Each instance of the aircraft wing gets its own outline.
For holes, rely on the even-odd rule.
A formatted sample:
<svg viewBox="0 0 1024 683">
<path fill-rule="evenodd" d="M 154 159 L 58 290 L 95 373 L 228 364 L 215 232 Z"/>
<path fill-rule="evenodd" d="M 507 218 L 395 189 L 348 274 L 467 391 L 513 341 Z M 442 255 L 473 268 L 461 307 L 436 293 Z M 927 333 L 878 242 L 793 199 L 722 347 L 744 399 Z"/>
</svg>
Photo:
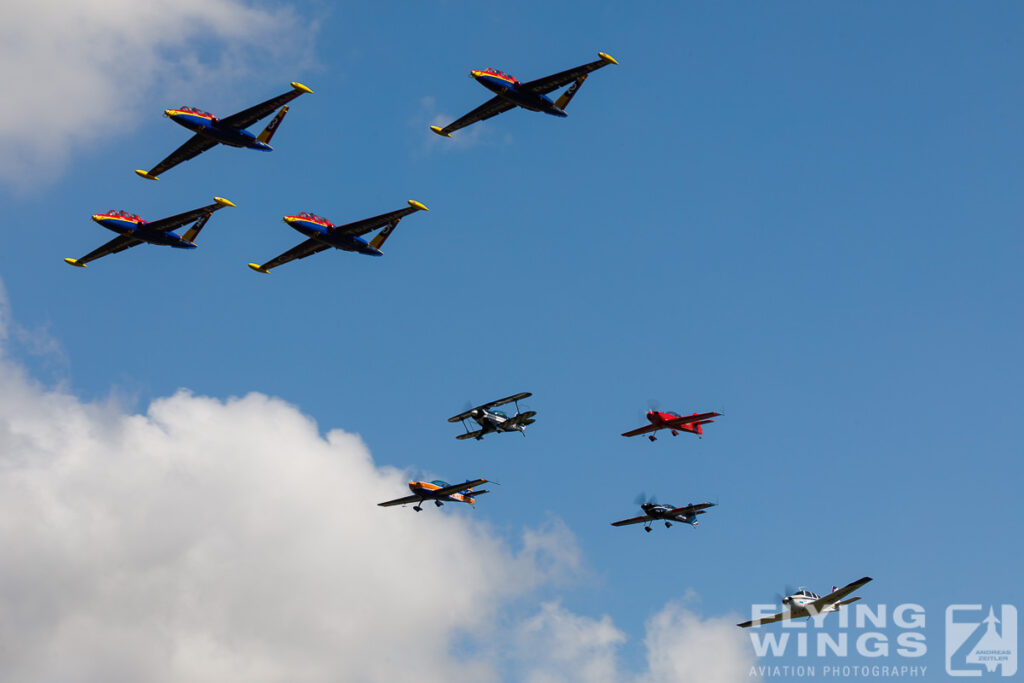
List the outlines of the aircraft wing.
<svg viewBox="0 0 1024 683">
<path fill-rule="evenodd" d="M 293 82 L 291 91 L 278 96 L 234 114 L 219 120 L 219 124 L 237 129 L 244 129 L 275 111 L 279 107 L 305 93 L 312 92 L 309 88 Z"/>
<path fill-rule="evenodd" d="M 168 232 L 193 222 L 206 215 L 208 215 L 226 206 L 234 206 L 229 201 L 218 198 L 215 198 L 220 200 L 212 204 L 208 205 L 172 216 L 160 219 L 147 223 L 146 227 L 150 229 L 164 232 Z"/>
<path fill-rule="evenodd" d="M 467 481 L 460 484 L 456 484 L 445 487 L 432 492 L 433 495 L 440 496 L 445 496 L 457 493 L 461 493 L 465 492 L 469 489 L 487 482 L 489 480 L 483 479 L 475 479 L 477 480 Z"/>
<path fill-rule="evenodd" d="M 720 414 L 716 412 L 710 412 L 706 413 L 679 417 L 667 422 L 666 425 L 670 427 L 678 427 L 690 424 L 715 417 L 720 416 Z"/>
<path fill-rule="evenodd" d="M 330 230 L 330 232 L 358 236 L 398 221 L 405 216 L 415 212 L 427 208 L 418 202 L 414 203 L 410 200 L 410 206 L 406 208 L 353 222 L 348 224 L 336 226 Z"/>
<path fill-rule="evenodd" d="M 670 510 L 667 514 L 672 515 L 687 514 L 696 512 L 698 514 L 710 507 L 713 507 L 717 504 L 711 503 L 699 503 L 701 504 L 689 505 Z"/>
<path fill-rule="evenodd" d="M 259 272 L 265 273 L 274 268 L 294 260 L 304 258 L 322 251 L 331 248 L 331 245 L 310 238 L 295 247 L 283 253 L 260 266 L 253 264 L 248 265 Z"/>
<path fill-rule="evenodd" d="M 217 145 L 217 141 L 197 133 L 154 167 L 148 173 L 136 172 L 144 177 L 155 179 L 165 171 L 198 155 Z"/>
<path fill-rule="evenodd" d="M 453 122 L 443 128 L 432 127 L 432 130 L 443 136 L 450 137 L 450 133 L 470 125 L 477 122 L 485 120 L 512 109 L 517 105 L 499 96 L 495 96 L 480 106 Z"/>
<path fill-rule="evenodd" d="M 871 577 L 862 577 L 862 578 L 832 592 L 809 604 L 806 608 L 809 613 L 816 614 L 821 612 L 831 605 L 840 601 L 846 596 L 855 591 L 873 579 Z"/>
<path fill-rule="evenodd" d="M 657 430 L 663 428 L 662 426 L 658 425 L 651 424 L 646 426 L 622 433 L 622 436 L 629 437 L 649 433 Z"/>
<path fill-rule="evenodd" d="M 424 500 L 421 496 L 411 495 L 402 498 L 384 502 L 377 504 L 380 506 L 386 507 L 390 506 L 399 505 L 415 502 L 419 502 Z"/>
<path fill-rule="evenodd" d="M 617 62 L 603 53 L 599 53 L 600 59 L 596 61 L 528 82 L 521 84 L 520 88 L 540 94 L 546 94 L 562 86 L 572 82 L 581 76 L 603 67 Z"/>
<path fill-rule="evenodd" d="M 636 517 L 611 523 L 612 526 L 624 526 L 651 521 L 655 518 L 648 516 L 644 515 Z"/>
<path fill-rule="evenodd" d="M 84 267 L 89 262 L 110 254 L 118 253 L 132 247 L 142 244 L 145 241 L 129 235 L 119 235 L 105 244 L 77 260 L 73 259 L 64 259 L 70 264 Z"/>
<path fill-rule="evenodd" d="M 745 622 L 738 624 L 739 627 L 746 628 L 753 626 L 759 626 L 764 624 L 773 623 L 784 620 L 806 617 L 812 615 L 806 608 L 797 606 L 790 610 L 783 611 L 771 616 Z"/>
<path fill-rule="evenodd" d="M 480 406 L 477 408 L 486 410 L 491 408 L 496 407 L 532 396 L 532 393 L 528 392 L 523 392 L 518 394 L 510 396 L 487 403 Z"/>
<path fill-rule="evenodd" d="M 461 440 L 469 439 L 471 438 L 475 438 L 483 433 L 482 429 L 462 434 L 456 436 L 456 439 Z"/>
</svg>

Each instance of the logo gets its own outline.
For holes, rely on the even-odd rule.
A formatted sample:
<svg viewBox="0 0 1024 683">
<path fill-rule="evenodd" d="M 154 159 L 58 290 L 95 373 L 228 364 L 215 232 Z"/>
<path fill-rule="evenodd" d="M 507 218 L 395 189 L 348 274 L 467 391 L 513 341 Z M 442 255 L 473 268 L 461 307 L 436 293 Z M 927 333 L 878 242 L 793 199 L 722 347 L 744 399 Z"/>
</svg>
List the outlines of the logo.
<svg viewBox="0 0 1024 683">
<path fill-rule="evenodd" d="M 1013 676 L 1017 670 L 1017 609 L 1012 605 L 1002 604 L 998 613 L 993 606 L 988 606 L 987 613 L 982 604 L 949 605 L 946 610 L 946 672 L 952 676 L 981 676 L 997 672 L 1004 677 Z"/>
</svg>

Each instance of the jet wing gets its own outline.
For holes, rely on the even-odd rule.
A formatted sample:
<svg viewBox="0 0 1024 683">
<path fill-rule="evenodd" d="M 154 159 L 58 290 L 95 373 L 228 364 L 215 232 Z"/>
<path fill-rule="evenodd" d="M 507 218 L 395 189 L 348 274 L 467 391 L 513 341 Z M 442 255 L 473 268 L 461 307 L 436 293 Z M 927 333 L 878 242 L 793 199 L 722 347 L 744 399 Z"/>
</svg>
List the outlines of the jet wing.
<svg viewBox="0 0 1024 683">
<path fill-rule="evenodd" d="M 651 424 L 646 426 L 622 433 L 622 436 L 629 437 L 649 433 L 657 430 L 663 428 L 662 426 L 658 425 Z"/>
<path fill-rule="evenodd" d="M 165 171 L 177 165 L 193 158 L 218 144 L 216 140 L 197 133 L 144 175 L 141 171 L 137 171 L 138 174 L 151 179 L 155 179 Z"/>
<path fill-rule="evenodd" d="M 840 601 L 846 596 L 853 592 L 872 580 L 871 576 L 862 578 L 832 592 L 822 597 L 806 606 L 807 611 L 812 614 L 818 614 L 831 605 Z"/>
<path fill-rule="evenodd" d="M 145 241 L 130 235 L 119 235 L 105 244 L 77 260 L 73 259 L 65 259 L 69 264 L 83 267 L 89 262 L 110 254 L 118 253 L 132 247 L 142 244 Z"/>
<path fill-rule="evenodd" d="M 695 513 L 699 514 L 702 512 L 698 512 L 717 505 L 713 503 L 699 503 L 701 504 L 690 505 L 673 509 L 666 514 L 670 515 L 674 515 Z"/>
<path fill-rule="evenodd" d="M 624 526 L 651 521 L 655 518 L 645 515 L 632 518 L 611 523 L 612 526 Z"/>
<path fill-rule="evenodd" d="M 457 493 L 461 493 L 466 491 L 469 489 L 487 482 L 489 480 L 483 479 L 476 479 L 478 480 L 467 481 L 463 483 L 451 485 L 432 492 L 433 495 L 438 496 L 445 496 Z"/>
<path fill-rule="evenodd" d="M 377 505 L 385 507 L 405 504 L 413 502 L 419 502 L 425 499 L 419 496 L 412 495 L 401 498 L 380 503 Z"/>
<path fill-rule="evenodd" d="M 276 109 L 303 94 L 312 91 L 303 85 L 292 82 L 293 90 L 219 120 L 220 125 L 238 129 L 244 129 L 275 111 Z"/>
<path fill-rule="evenodd" d="M 260 272 L 267 273 L 271 269 L 297 259 L 301 259 L 328 249 L 332 246 L 311 238 L 305 241 L 260 266 L 250 263 L 249 267 Z"/>
<path fill-rule="evenodd" d="M 146 224 L 146 228 L 163 232 L 168 232 L 187 224 L 191 223 L 224 207 L 234 205 L 229 203 L 220 203 L 228 200 L 221 200 L 211 204 L 179 214 L 150 222 Z"/>
<path fill-rule="evenodd" d="M 431 127 L 434 132 L 450 138 L 450 133 L 470 125 L 477 122 L 485 120 L 512 109 L 517 105 L 499 96 L 495 96 L 480 106 L 453 122 L 443 128 Z"/>
<path fill-rule="evenodd" d="M 398 221 L 403 217 L 422 209 L 423 205 L 418 203 L 414 204 L 410 201 L 410 206 L 406 208 L 353 222 L 348 224 L 336 226 L 329 231 L 335 233 L 358 236 Z"/>
<path fill-rule="evenodd" d="M 521 84 L 520 89 L 540 94 L 546 94 L 562 86 L 572 82 L 581 76 L 603 67 L 617 62 L 603 53 L 599 53 L 600 59 L 596 61 L 528 82 Z"/>
<path fill-rule="evenodd" d="M 709 412 L 707 413 L 684 416 L 666 422 L 667 427 L 678 427 L 690 424 L 715 417 L 720 416 L 720 414 L 716 412 Z"/>
</svg>

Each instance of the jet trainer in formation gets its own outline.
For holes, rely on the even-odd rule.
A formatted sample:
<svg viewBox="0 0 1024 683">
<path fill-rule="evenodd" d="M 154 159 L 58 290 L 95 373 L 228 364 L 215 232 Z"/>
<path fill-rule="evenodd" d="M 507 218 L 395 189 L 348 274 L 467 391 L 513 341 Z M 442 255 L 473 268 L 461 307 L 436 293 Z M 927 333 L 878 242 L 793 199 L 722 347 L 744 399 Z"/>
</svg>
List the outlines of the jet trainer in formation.
<svg viewBox="0 0 1024 683">
<path fill-rule="evenodd" d="M 821 596 L 804 589 L 799 590 L 792 594 L 782 598 L 783 611 L 771 616 L 752 620 L 738 624 L 739 627 L 746 628 L 791 619 L 811 617 L 830 612 L 836 612 L 843 606 L 858 601 L 860 596 L 843 600 L 848 595 L 871 581 L 872 577 L 863 577 L 841 588 L 833 587 L 831 592 L 825 596 Z"/>
<path fill-rule="evenodd" d="M 155 180 L 165 171 L 219 144 L 262 151 L 272 151 L 270 141 L 288 110 L 286 103 L 305 93 L 313 93 L 311 89 L 300 83 L 292 82 L 290 91 L 222 119 L 202 110 L 186 106 L 176 109 L 168 109 L 163 113 L 173 121 L 196 133 L 192 137 L 149 171 L 135 170 L 140 177 Z M 277 114 L 259 135 L 252 134 L 245 128 L 269 115 L 280 106 Z"/>
<path fill-rule="evenodd" d="M 490 492 L 486 490 L 473 491 L 473 488 L 489 481 L 481 478 L 453 485 L 441 480 L 435 480 L 430 482 L 418 481 L 411 481 L 408 485 L 413 495 L 380 503 L 377 505 L 385 507 L 415 503 L 413 509 L 418 512 L 422 510 L 422 503 L 427 500 L 433 500 L 436 507 L 441 507 L 444 502 L 460 502 L 474 505 L 476 501 L 474 497 Z"/>
<path fill-rule="evenodd" d="M 162 245 L 183 249 L 196 249 L 195 240 L 214 212 L 228 206 L 236 206 L 230 201 L 220 197 L 214 197 L 214 203 L 176 215 L 150 222 L 141 219 L 138 215 L 119 210 L 113 210 L 106 213 L 93 215 L 92 219 L 101 225 L 119 234 L 115 238 L 79 259 L 65 258 L 65 262 L 72 266 L 85 267 L 89 262 L 110 254 L 114 254 L 144 243 Z M 195 223 L 182 236 L 172 231 L 194 221 Z"/>
<path fill-rule="evenodd" d="M 249 263 L 250 268 L 261 273 L 268 274 L 271 269 L 296 259 L 301 259 L 333 247 L 337 249 L 373 256 L 383 256 L 380 248 L 395 229 L 402 218 L 417 211 L 428 211 L 427 207 L 421 203 L 413 200 L 408 200 L 409 207 L 342 225 L 335 225 L 326 219 L 311 213 L 304 212 L 294 216 L 284 216 L 283 221 L 309 239 L 261 265 Z M 359 237 L 378 228 L 384 228 L 369 243 Z"/>
<path fill-rule="evenodd" d="M 465 420 L 473 419 L 481 428 L 470 432 L 467 426 L 466 433 L 456 436 L 460 440 L 474 438 L 480 441 L 488 433 L 517 431 L 525 436 L 525 427 L 534 422 L 535 411 L 519 412 L 518 401 L 531 396 L 531 392 L 525 392 L 486 403 L 447 419 L 452 423 L 462 421 L 465 428 Z M 516 403 L 516 415 L 510 416 L 501 411 L 491 409 L 512 402 Z"/>
<path fill-rule="evenodd" d="M 521 83 L 511 76 L 495 69 L 472 70 L 470 76 L 490 91 L 497 93 L 494 97 L 462 117 L 444 127 L 431 125 L 429 129 L 441 136 L 451 137 L 451 133 L 474 123 L 485 120 L 517 107 L 561 117 L 567 116 L 565 108 L 578 91 L 590 72 L 611 64 L 618 64 L 615 59 L 604 53 L 598 53 L 599 60 L 528 82 Z M 573 84 L 555 102 L 548 98 L 547 94 L 569 83 Z"/>
</svg>

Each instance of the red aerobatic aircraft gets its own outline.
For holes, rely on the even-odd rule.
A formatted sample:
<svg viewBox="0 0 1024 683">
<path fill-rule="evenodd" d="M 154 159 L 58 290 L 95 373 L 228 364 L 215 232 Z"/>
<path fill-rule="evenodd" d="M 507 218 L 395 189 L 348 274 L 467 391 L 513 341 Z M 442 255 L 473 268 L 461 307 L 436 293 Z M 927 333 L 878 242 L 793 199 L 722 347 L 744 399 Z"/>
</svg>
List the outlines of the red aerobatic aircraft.
<svg viewBox="0 0 1024 683">
<path fill-rule="evenodd" d="M 680 430 L 702 436 L 702 425 L 713 422 L 713 418 L 721 415 L 716 412 L 712 412 L 682 416 L 676 413 L 651 410 L 645 415 L 652 424 L 622 433 L 622 436 L 629 437 L 645 434 L 649 434 L 648 438 L 652 441 L 657 440 L 652 432 L 664 429 L 669 429 L 674 437 Z"/>
</svg>

